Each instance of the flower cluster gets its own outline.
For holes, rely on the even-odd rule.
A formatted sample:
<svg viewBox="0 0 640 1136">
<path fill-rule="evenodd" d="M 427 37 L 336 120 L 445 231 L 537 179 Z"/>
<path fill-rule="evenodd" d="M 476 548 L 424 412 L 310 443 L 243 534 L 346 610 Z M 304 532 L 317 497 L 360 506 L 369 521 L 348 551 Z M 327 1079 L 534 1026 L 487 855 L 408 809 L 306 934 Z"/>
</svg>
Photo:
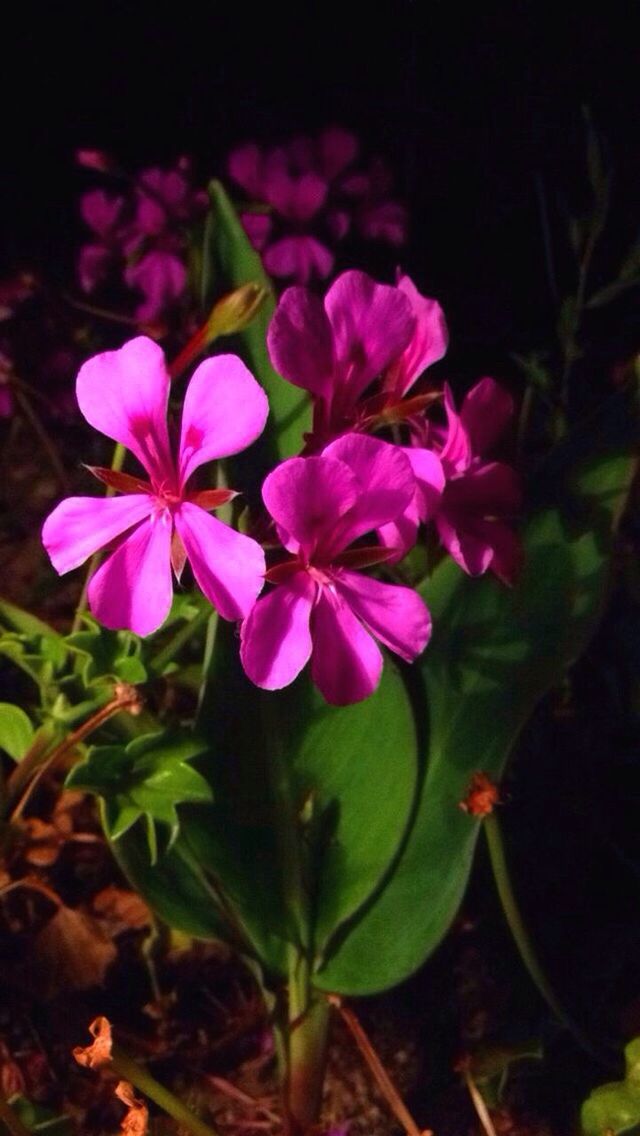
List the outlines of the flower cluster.
<svg viewBox="0 0 640 1136">
<path fill-rule="evenodd" d="M 358 139 L 351 132 L 338 128 L 327 128 L 316 138 L 301 136 L 284 145 L 264 151 L 252 142 L 236 148 L 228 159 L 229 175 L 247 196 L 250 203 L 242 212 L 241 220 L 255 248 L 262 253 L 267 272 L 277 278 L 292 278 L 303 285 L 313 277 L 324 279 L 330 275 L 334 266 L 333 246 L 353 231 L 364 239 L 384 241 L 398 248 L 406 241 L 407 215 L 405 206 L 392 199 L 392 176 L 384 162 L 377 157 L 364 169 L 356 165 L 359 153 Z"/>
<path fill-rule="evenodd" d="M 187 559 L 198 586 L 225 619 L 240 621 L 241 660 L 248 676 L 259 686 L 273 691 L 291 683 L 309 661 L 313 680 L 329 703 L 344 704 L 366 698 L 378 685 L 383 661 L 379 643 L 410 663 L 423 651 L 429 639 L 432 620 L 416 590 L 383 577 L 414 545 L 422 524 L 432 521 L 444 548 L 471 576 L 491 570 L 503 581 L 512 582 L 519 565 L 519 545 L 509 523 L 519 507 L 521 490 L 514 470 L 488 456 L 513 413 L 511 397 L 491 379 L 482 379 L 467 395 L 458 411 L 448 385 L 442 390 L 421 376 L 447 349 L 447 330 L 439 304 L 421 295 L 408 277 L 402 275 L 393 287 L 352 270 L 339 277 L 322 300 L 298 285 L 284 292 L 268 332 L 271 362 L 285 379 L 309 391 L 314 407 L 313 427 L 301 455 L 282 462 L 266 478 L 262 488 L 269 560 L 259 542 L 209 514 L 235 496 L 234 491 L 199 487 L 191 480 L 203 464 L 241 451 L 259 437 L 269 413 L 265 394 L 237 356 L 223 355 L 208 359 L 196 369 L 185 394 L 178 446 L 172 447 L 166 419 L 170 381 L 161 348 L 143 336 L 88 361 L 80 370 L 76 387 L 80 409 L 90 424 L 126 447 L 146 470 L 146 478 L 96 468 L 92 472 L 122 496 L 68 498 L 45 521 L 42 539 L 58 572 L 70 571 L 103 547 L 111 551 L 89 582 L 89 606 L 106 626 L 148 634 L 164 623 L 172 600 L 171 570 L 179 581 Z"/>
<path fill-rule="evenodd" d="M 123 192 L 114 193 L 98 188 L 85 192 L 80 203 L 82 217 L 92 236 L 81 248 L 77 263 L 78 280 L 83 291 L 90 294 L 106 283 L 114 280 L 123 283 L 139 297 L 134 316 L 140 324 L 152 324 L 164 318 L 169 310 L 183 297 L 187 285 L 186 254 L 186 229 L 207 207 L 207 194 L 192 188 L 189 161 L 183 158 L 174 169 L 149 168 L 140 173 Z M 83 165 L 102 172 L 109 169 L 98 162 L 94 152 L 88 152 L 96 161 L 89 162 L 85 151 L 78 156 Z"/>
</svg>

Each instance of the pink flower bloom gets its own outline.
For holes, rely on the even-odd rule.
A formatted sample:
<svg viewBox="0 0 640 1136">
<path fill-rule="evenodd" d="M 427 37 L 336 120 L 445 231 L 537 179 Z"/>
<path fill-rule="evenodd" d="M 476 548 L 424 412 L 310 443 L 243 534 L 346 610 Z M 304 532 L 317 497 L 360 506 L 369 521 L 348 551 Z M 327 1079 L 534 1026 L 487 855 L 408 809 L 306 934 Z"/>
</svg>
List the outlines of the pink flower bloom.
<svg viewBox="0 0 640 1136">
<path fill-rule="evenodd" d="M 447 333 L 442 311 L 437 302 L 421 296 L 409 278 L 401 276 L 397 287 L 377 283 L 365 273 L 352 270 L 341 275 L 328 290 L 324 302 L 306 288 L 294 286 L 284 291 L 270 325 L 267 340 L 271 360 L 276 370 L 288 381 L 310 392 L 314 400 L 314 440 L 316 446 L 350 429 L 366 429 L 370 420 L 404 397 L 424 369 L 444 355 L 447 344 Z M 372 399 L 363 399 L 373 381 L 382 377 L 381 392 Z"/>
<path fill-rule="evenodd" d="M 85 363 L 78 374 L 76 391 L 80 410 L 90 424 L 131 451 L 145 469 L 150 480 L 95 469 L 97 477 L 126 494 L 121 497 L 71 497 L 59 504 L 44 523 L 42 538 L 54 566 L 61 575 L 77 567 L 98 550 L 116 543 L 112 551 L 90 579 L 89 606 L 98 620 L 109 628 L 127 628 L 143 636 L 155 631 L 166 619 L 172 600 L 171 567 L 178 579 L 188 558 L 198 585 L 223 618 L 234 621 L 247 615 L 263 585 L 264 555 L 259 545 L 208 514 L 236 494 L 228 491 L 188 489 L 188 480 L 201 464 L 244 450 L 262 432 L 268 411 L 267 397 L 240 360 L 231 354 L 207 359 L 196 369 L 185 394 L 177 459 L 173 457 L 166 420 L 170 381 L 161 348 L 147 337 L 137 337 L 118 350 L 99 354 Z"/>
<path fill-rule="evenodd" d="M 148 252 L 138 261 L 128 266 L 125 271 L 125 282 L 132 288 L 142 293 L 143 299 L 135 311 L 135 317 L 142 324 L 154 323 L 184 295 L 187 283 L 187 270 L 181 259 L 171 252 L 157 250 Z"/>
<path fill-rule="evenodd" d="M 507 523 L 521 508 L 522 496 L 520 480 L 514 469 L 502 462 L 486 462 L 484 456 L 500 438 L 513 414 L 513 401 L 509 393 L 491 378 L 484 378 L 471 389 L 464 400 L 458 417 L 450 388 L 445 386 L 445 403 L 448 420 L 448 430 L 439 455 L 447 480 L 440 507 L 435 520 L 441 541 L 452 557 L 469 575 L 479 575 L 489 569 L 505 583 L 513 584 L 521 564 L 522 554 L 519 540 Z"/>
<path fill-rule="evenodd" d="M 393 180 L 390 169 L 382 159 L 376 158 L 371 162 L 367 172 L 354 172 L 343 179 L 340 186 L 343 193 L 354 203 L 356 227 L 365 239 L 383 241 L 398 248 L 407 242 L 408 213 L 404 205 L 391 199 Z"/>
<path fill-rule="evenodd" d="M 400 449 L 377 439 L 351 433 L 337 440 L 317 456 L 293 458 L 281 464 L 265 479 L 262 496 L 290 558 L 271 569 L 266 577 L 277 586 L 257 602 L 241 629 L 241 660 L 250 680 L 267 690 L 279 689 L 291 683 L 310 659 L 313 680 L 327 701 L 338 706 L 360 700 L 373 693 L 380 679 L 383 660 L 375 639 L 409 662 L 426 647 L 431 631 L 430 615 L 416 591 L 363 576 L 357 569 L 389 559 L 381 546 L 348 548 L 358 539 L 401 514 L 413 498 L 415 484 L 410 465 Z"/>
<path fill-rule="evenodd" d="M 325 278 L 331 273 L 334 261 L 333 255 L 327 247 L 311 236 L 293 235 L 279 240 L 269 245 L 264 254 L 264 263 L 266 271 L 272 276 L 279 278 L 294 278 L 302 284 L 307 284 L 312 277 Z"/>
<path fill-rule="evenodd" d="M 103 173 L 109 172 L 113 164 L 111 159 L 105 151 L 94 149 L 78 149 L 75 153 L 75 161 L 82 167 Z"/>
<path fill-rule="evenodd" d="M 183 167 L 175 169 L 152 168 L 142 172 L 138 177 L 137 190 L 138 204 L 136 213 L 135 226 L 143 236 L 158 236 L 171 224 L 189 222 L 207 207 L 208 199 L 205 191 L 194 191 Z"/>
<path fill-rule="evenodd" d="M 81 288 L 89 294 L 104 281 L 111 270 L 118 262 L 122 255 L 124 198 L 117 196 L 111 196 L 101 189 L 96 189 L 84 194 L 81 199 L 80 206 L 82 217 L 86 224 L 93 232 L 96 239 L 81 248 L 78 261 L 78 275 Z"/>
<path fill-rule="evenodd" d="M 448 424 L 444 433 L 425 422 L 421 437 L 415 438 L 416 448 L 406 450 L 416 478 L 417 486 L 415 497 L 403 516 L 379 531 L 381 541 L 405 554 L 415 543 L 419 523 L 434 519 L 442 544 L 465 572 L 475 576 L 490 570 L 504 582 L 510 584 L 516 578 L 522 559 L 520 542 L 507 523 L 521 508 L 521 486 L 516 472 L 505 463 L 484 461 L 484 454 L 492 448 L 504 431 L 513 413 L 512 397 L 491 378 L 484 378 L 466 395 L 458 416 L 450 388 L 445 385 L 445 402 Z M 434 462 L 441 464 L 442 478 L 439 497 L 434 494 Z"/>
</svg>

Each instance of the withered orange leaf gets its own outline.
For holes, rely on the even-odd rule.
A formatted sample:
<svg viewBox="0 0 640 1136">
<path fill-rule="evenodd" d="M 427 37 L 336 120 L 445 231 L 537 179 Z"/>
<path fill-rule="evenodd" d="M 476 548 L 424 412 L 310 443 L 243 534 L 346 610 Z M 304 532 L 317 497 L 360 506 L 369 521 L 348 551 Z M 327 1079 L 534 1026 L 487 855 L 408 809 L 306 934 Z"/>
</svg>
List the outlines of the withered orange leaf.
<svg viewBox="0 0 640 1136">
<path fill-rule="evenodd" d="M 106 1017 L 101 1016 L 93 1020 L 89 1026 L 89 1031 L 95 1040 L 91 1045 L 84 1047 L 75 1047 L 72 1052 L 75 1059 L 80 1065 L 93 1069 L 99 1068 L 111 1061 L 112 1041 L 112 1032 L 111 1025 Z"/>
</svg>

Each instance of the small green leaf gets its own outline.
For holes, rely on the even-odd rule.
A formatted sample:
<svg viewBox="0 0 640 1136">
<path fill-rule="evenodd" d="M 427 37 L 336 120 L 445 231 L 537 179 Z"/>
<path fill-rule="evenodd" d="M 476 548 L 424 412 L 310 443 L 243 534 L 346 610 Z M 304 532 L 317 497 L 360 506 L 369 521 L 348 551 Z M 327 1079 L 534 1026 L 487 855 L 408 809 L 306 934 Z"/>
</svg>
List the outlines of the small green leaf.
<svg viewBox="0 0 640 1136">
<path fill-rule="evenodd" d="M 67 779 L 68 786 L 89 791 L 104 798 L 106 827 L 109 838 L 117 842 L 142 816 L 147 819 L 152 863 L 157 859 L 158 846 L 168 848 L 177 837 L 180 825 L 177 806 L 187 803 L 208 802 L 212 800 L 212 791 L 206 780 L 187 763 L 203 752 L 205 746 L 193 736 L 158 733 L 137 738 L 125 745 L 94 747 L 85 762 L 74 767 Z M 155 831 L 156 823 L 169 831 L 160 840 Z"/>
<path fill-rule="evenodd" d="M 20 708 L 12 704 L 2 702 L 0 706 L 0 748 L 4 749 L 15 761 L 19 761 L 28 749 L 34 738 L 34 727 L 25 712 Z"/>
<path fill-rule="evenodd" d="M 136 684 L 146 681 L 147 673 L 141 658 L 142 643 L 140 639 L 129 631 L 113 631 L 99 625 L 87 614 L 84 618 L 87 625 L 86 629 L 72 634 L 66 638 L 66 646 L 74 652 L 78 659 L 78 666 L 84 685 L 88 686 L 105 678 L 110 678 Z"/>
<path fill-rule="evenodd" d="M 607 1083 L 594 1089 L 582 1106 L 581 1115 L 581 1124 L 583 1136 L 605 1136 L 608 1132 L 618 1136 L 631 1136 L 640 1132 L 640 1038 L 636 1038 L 625 1047 L 626 1074 L 623 1081 Z"/>
</svg>

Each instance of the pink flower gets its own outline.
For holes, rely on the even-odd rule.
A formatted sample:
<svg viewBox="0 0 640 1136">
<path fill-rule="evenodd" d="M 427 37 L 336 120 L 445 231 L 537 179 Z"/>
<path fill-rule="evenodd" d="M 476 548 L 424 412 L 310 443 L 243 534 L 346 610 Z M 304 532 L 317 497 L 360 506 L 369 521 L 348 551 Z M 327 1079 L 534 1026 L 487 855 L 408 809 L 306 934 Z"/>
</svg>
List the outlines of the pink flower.
<svg viewBox="0 0 640 1136">
<path fill-rule="evenodd" d="M 380 240 L 398 248 L 407 242 L 408 214 L 404 205 L 391 199 L 390 195 L 393 185 L 393 179 L 390 169 L 382 159 L 376 158 L 371 161 L 368 172 L 355 172 L 345 177 L 341 183 L 340 189 L 354 204 L 356 227 L 366 240 Z"/>
<path fill-rule="evenodd" d="M 409 662 L 427 646 L 431 628 L 430 616 L 421 598 L 414 590 L 365 577 L 357 569 L 389 559 L 380 546 L 349 548 L 352 543 L 402 513 L 412 499 L 415 484 L 409 462 L 399 448 L 377 439 L 351 433 L 337 440 L 317 456 L 293 458 L 281 464 L 265 479 L 262 496 L 283 544 L 292 556 L 266 573 L 275 588 L 259 600 L 243 624 L 241 632 L 241 659 L 247 675 L 259 686 L 273 691 L 291 683 L 310 659 L 313 680 L 327 701 L 338 706 L 360 700 L 373 693 L 380 679 L 383 660 L 375 639 Z"/>
<path fill-rule="evenodd" d="M 157 237 L 171 224 L 189 222 L 207 207 L 208 201 L 206 191 L 194 191 L 187 176 L 188 167 L 180 166 L 175 169 L 152 168 L 144 171 L 138 177 L 136 191 L 138 199 L 135 222 L 135 226 L 141 235 Z"/>
<path fill-rule="evenodd" d="M 94 149 L 78 149 L 75 153 L 75 161 L 82 167 L 103 173 L 109 172 L 113 165 L 112 159 L 105 151 Z"/>
<path fill-rule="evenodd" d="M 115 547 L 91 578 L 88 600 L 94 616 L 109 628 L 127 628 L 143 636 L 155 631 L 166 619 L 172 600 L 171 567 L 178 579 L 188 558 L 198 585 L 223 618 L 234 621 L 247 615 L 263 585 L 264 556 L 259 544 L 208 514 L 236 494 L 228 491 L 188 489 L 188 480 L 201 464 L 244 450 L 262 432 L 268 412 L 267 397 L 240 360 L 231 354 L 207 359 L 196 369 L 185 395 L 177 460 L 173 457 L 166 420 L 170 381 L 161 348 L 147 337 L 137 337 L 118 350 L 99 354 L 85 363 L 78 374 L 76 391 L 80 410 L 90 424 L 131 451 L 146 470 L 149 480 L 105 470 L 92 471 L 103 481 L 126 494 L 121 497 L 71 497 L 60 503 L 44 523 L 42 538 L 54 566 L 61 575 L 77 567 L 98 550 L 115 543 Z"/>
<path fill-rule="evenodd" d="M 458 416 L 450 387 L 445 386 L 445 405 L 448 421 L 445 432 L 424 422 L 420 436 L 414 438 L 416 448 L 405 450 L 414 471 L 417 487 L 413 501 L 402 517 L 381 529 L 379 535 L 384 544 L 399 550 L 398 557 L 405 554 L 415 542 L 419 524 L 433 518 L 443 545 L 464 571 L 473 576 L 482 574 L 489 569 L 505 583 L 512 584 L 522 563 L 520 541 L 507 523 L 521 508 L 521 487 L 517 473 L 505 463 L 484 461 L 484 455 L 499 439 L 513 414 L 513 402 L 510 395 L 491 378 L 484 378 L 467 393 Z M 440 462 L 442 477 L 439 496 L 434 495 L 434 465 Z"/>
<path fill-rule="evenodd" d="M 146 253 L 138 262 L 128 265 L 125 271 L 125 280 L 128 286 L 142 293 L 143 299 L 135 311 L 135 317 L 142 324 L 153 324 L 184 295 L 187 283 L 187 270 L 181 259 L 172 252 L 156 250 Z"/>
<path fill-rule="evenodd" d="M 459 417 L 449 387 L 445 385 L 445 404 L 448 420 L 448 430 L 439 455 L 447 481 L 435 521 L 441 541 L 452 557 L 469 575 L 479 575 L 489 569 L 505 583 L 513 584 L 521 564 L 522 554 L 519 540 L 507 522 L 521 509 L 522 496 L 520 480 L 514 469 L 502 462 L 486 462 L 484 456 L 500 438 L 513 414 L 513 401 L 509 393 L 491 378 L 484 378 L 473 387 L 464 398 Z"/>
<path fill-rule="evenodd" d="M 446 352 L 447 334 L 443 313 L 437 302 L 422 296 L 407 276 L 400 276 L 397 287 L 377 283 L 365 273 L 353 270 L 340 275 L 329 289 L 323 302 L 312 292 L 296 285 L 284 291 L 269 327 L 268 347 L 273 367 L 288 381 L 310 392 L 314 401 L 314 447 L 350 429 L 365 429 L 386 410 L 403 398 L 423 371 Z M 373 381 L 382 377 L 381 390 L 373 399 L 363 399 Z"/>
<path fill-rule="evenodd" d="M 95 189 L 83 195 L 80 204 L 82 218 L 94 234 L 94 240 L 84 245 L 80 251 L 78 263 L 78 273 L 81 289 L 89 293 L 105 280 L 108 274 L 122 255 L 123 229 L 122 219 L 125 202 L 121 196 L 111 196 L 101 189 Z"/>
</svg>

